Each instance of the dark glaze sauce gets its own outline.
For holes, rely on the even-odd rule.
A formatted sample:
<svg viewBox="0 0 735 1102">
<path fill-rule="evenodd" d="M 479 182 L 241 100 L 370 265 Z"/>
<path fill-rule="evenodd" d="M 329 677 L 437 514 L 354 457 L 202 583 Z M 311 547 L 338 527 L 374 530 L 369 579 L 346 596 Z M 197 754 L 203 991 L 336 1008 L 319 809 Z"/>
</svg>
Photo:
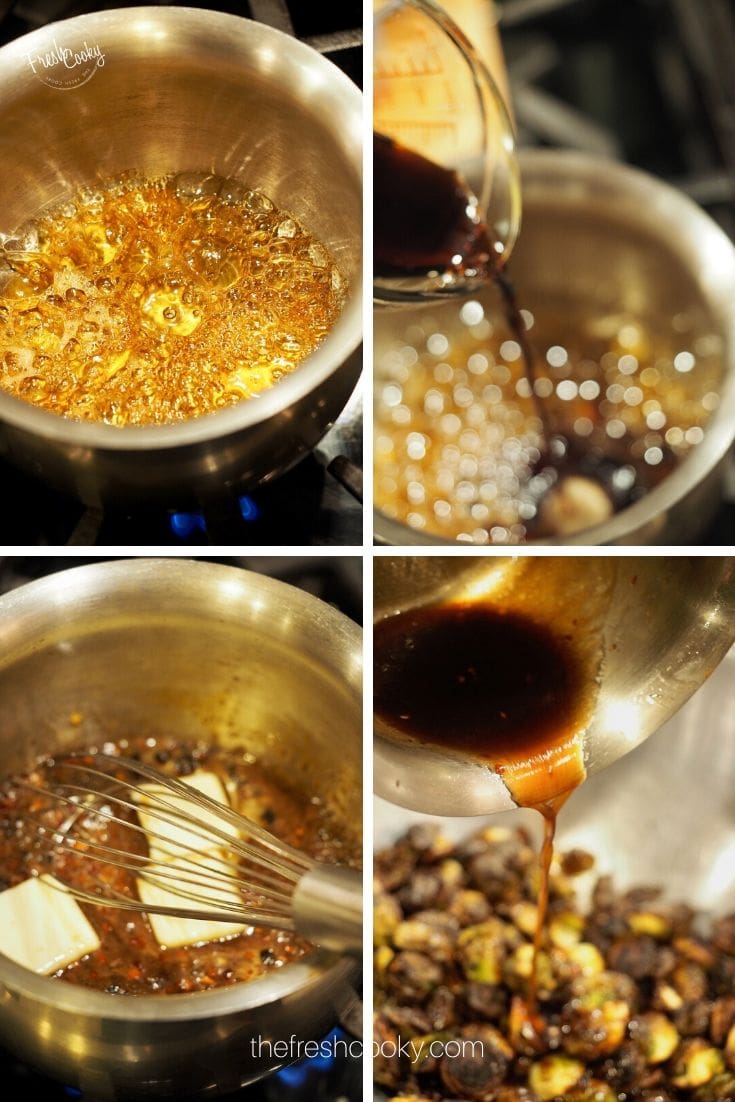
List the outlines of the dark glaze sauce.
<svg viewBox="0 0 735 1102">
<path fill-rule="evenodd" d="M 252 926 L 236 936 L 194 946 L 164 949 L 157 943 L 146 916 L 117 909 L 81 905 L 101 942 L 101 948 L 55 974 L 68 982 L 117 994 L 163 994 L 205 990 L 247 981 L 301 957 L 310 950 L 310 944 L 290 933 Z M 244 753 L 170 738 L 149 739 L 131 738 L 116 751 L 147 763 L 170 776 L 183 777 L 199 769 L 216 773 L 229 793 L 232 806 L 285 841 L 326 862 L 357 863 L 360 849 L 340 839 L 340 832 L 324 805 L 274 782 L 265 768 Z M 68 817 L 68 810 L 7 780 L 0 787 L 0 889 L 9 888 L 35 874 L 51 873 L 81 888 L 94 891 L 96 875 L 111 879 L 114 887 L 135 896 L 134 876 L 60 849 L 47 858 L 32 847 L 36 827 L 24 820 L 31 815 L 51 828 Z M 123 826 L 100 823 L 94 832 L 100 843 L 133 851 L 131 840 L 136 834 Z M 27 777 L 43 787 L 45 766 L 42 761 Z M 115 752 L 115 746 L 105 745 L 105 752 Z M 139 852 L 145 853 L 145 844 L 141 837 Z"/>
<path fill-rule="evenodd" d="M 426 741 L 488 759 L 494 766 L 538 751 L 574 722 L 579 684 L 573 656 L 565 642 L 555 638 L 548 629 L 514 613 L 504 613 L 478 604 L 424 608 L 384 620 L 376 626 L 376 711 L 406 733 Z"/>
<path fill-rule="evenodd" d="M 391 729 L 422 742 L 487 762 L 495 771 L 502 774 L 518 802 L 528 807 L 547 803 L 559 790 L 548 790 L 549 769 L 570 768 L 569 788 L 575 784 L 574 745 L 585 725 L 587 701 L 585 676 L 569 643 L 544 626 L 519 613 L 477 604 L 436 606 L 418 609 L 382 620 L 375 627 L 375 712 Z"/>
<path fill-rule="evenodd" d="M 541 853 L 537 925 L 527 1007 L 526 1031 L 530 1040 L 541 1033 L 536 1011 L 538 950 L 541 944 L 548 901 L 548 886 L 557 813 L 569 794 L 585 777 L 581 736 L 590 717 L 591 700 L 588 669 L 579 660 L 570 640 L 525 615 L 480 604 L 434 606 L 410 611 L 379 621 L 374 627 L 374 683 L 376 715 L 394 731 L 426 744 L 485 762 L 502 777 L 518 805 L 537 809 L 544 817 L 544 841 Z"/>
</svg>

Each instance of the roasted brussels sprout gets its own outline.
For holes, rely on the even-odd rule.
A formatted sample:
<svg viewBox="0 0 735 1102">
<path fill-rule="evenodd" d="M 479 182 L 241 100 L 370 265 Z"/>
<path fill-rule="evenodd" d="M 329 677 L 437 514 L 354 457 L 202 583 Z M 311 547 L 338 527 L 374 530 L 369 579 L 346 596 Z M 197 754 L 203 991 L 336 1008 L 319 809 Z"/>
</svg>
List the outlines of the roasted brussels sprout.
<svg viewBox="0 0 735 1102">
<path fill-rule="evenodd" d="M 423 869 L 416 869 L 406 884 L 402 886 L 398 893 L 398 900 L 403 911 L 408 914 L 412 912 L 432 907 L 439 897 L 442 887 L 441 879 L 437 874 Z"/>
<path fill-rule="evenodd" d="M 641 936 L 630 934 L 615 941 L 608 954 L 609 965 L 615 970 L 627 974 L 633 979 L 639 981 L 656 974 L 658 951 L 656 941 L 648 935 Z"/>
<path fill-rule="evenodd" d="M 454 992 L 445 986 L 440 986 L 434 990 L 425 1005 L 425 1012 L 431 1029 L 442 1031 L 447 1029 L 456 1022 L 456 1007 L 457 997 Z"/>
<path fill-rule="evenodd" d="M 609 1055 L 619 1048 L 625 1038 L 631 1009 L 625 1001 L 608 999 L 598 1003 L 593 995 L 586 1000 L 573 1000 L 563 1008 L 561 1016 L 562 1045 L 567 1053 L 588 1061 L 595 1061 Z"/>
<path fill-rule="evenodd" d="M 432 959 L 441 962 L 447 962 L 452 959 L 454 950 L 454 940 L 448 933 L 432 924 L 414 918 L 400 922 L 393 931 L 393 943 L 397 948 L 422 952 Z"/>
<path fill-rule="evenodd" d="M 655 1065 L 665 1062 L 671 1057 L 679 1045 L 680 1037 L 676 1028 L 669 1018 L 662 1013 L 649 1012 L 632 1020 L 629 1027 L 631 1037 L 641 1050 L 648 1064 Z"/>
<path fill-rule="evenodd" d="M 433 828 L 418 828 L 377 858 L 375 989 L 377 1058 L 375 1079 L 400 1102 L 735 1102 L 735 914 L 718 920 L 709 939 L 700 934 L 690 907 L 662 902 L 656 889 L 644 888 L 617 893 L 610 877 L 597 880 L 588 914 L 575 907 L 571 877 L 590 868 L 589 856 L 580 852 L 553 859 L 547 921 L 536 963 L 537 993 L 534 1001 L 530 987 L 538 911 L 536 862 L 526 834 L 492 826 L 453 847 Z"/>
<path fill-rule="evenodd" d="M 682 1089 L 690 1089 L 702 1086 L 725 1070 L 725 1064 L 723 1054 L 703 1038 L 693 1038 L 683 1042 L 674 1057 L 671 1068 L 671 1083 L 676 1087 Z"/>
<path fill-rule="evenodd" d="M 448 905 L 448 913 L 455 917 L 461 926 L 480 924 L 491 915 L 491 907 L 485 896 L 478 890 L 466 889 L 455 892 Z"/>
<path fill-rule="evenodd" d="M 402 996 L 411 1000 L 417 1001 L 422 999 L 441 983 L 442 973 L 441 966 L 420 952 L 406 950 L 396 954 L 389 964 L 385 972 L 388 979 L 388 989 L 394 991 L 398 997 Z"/>
<path fill-rule="evenodd" d="M 528 1084 L 530 1088 L 541 1102 L 550 1102 L 557 1097 L 564 1096 L 579 1082 L 585 1072 L 585 1067 L 582 1062 L 562 1054 L 554 1054 L 534 1063 L 529 1071 Z"/>
<path fill-rule="evenodd" d="M 441 1080 L 450 1095 L 486 1102 L 504 1082 L 514 1052 L 501 1033 L 492 1026 L 465 1026 L 455 1044 L 459 1051 L 448 1049 L 441 1060 L 440 1071 Z"/>
<path fill-rule="evenodd" d="M 468 980 L 490 984 L 497 984 L 501 982 L 506 949 L 505 924 L 495 917 L 480 924 L 467 927 L 460 932 L 457 939 L 458 959 L 465 976 Z"/>
</svg>

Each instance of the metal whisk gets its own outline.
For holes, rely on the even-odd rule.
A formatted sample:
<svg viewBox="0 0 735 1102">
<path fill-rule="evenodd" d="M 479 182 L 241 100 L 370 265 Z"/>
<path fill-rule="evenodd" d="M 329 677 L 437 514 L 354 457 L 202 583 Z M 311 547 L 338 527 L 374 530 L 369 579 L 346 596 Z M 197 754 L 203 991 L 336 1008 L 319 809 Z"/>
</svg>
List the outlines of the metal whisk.
<svg viewBox="0 0 735 1102">
<path fill-rule="evenodd" d="M 319 863 L 215 799 L 138 761 L 100 753 L 59 755 L 45 767 L 43 787 L 25 779 L 22 784 L 48 801 L 39 805 L 30 823 L 39 850 L 56 858 L 69 854 L 69 861 L 55 861 L 54 876 L 79 902 L 177 918 L 268 926 L 297 933 L 329 949 L 360 951 L 362 944 L 362 875 L 355 870 Z M 53 811 L 66 807 L 69 813 L 61 823 L 54 821 Z M 126 873 L 136 878 L 136 891 Z"/>
</svg>

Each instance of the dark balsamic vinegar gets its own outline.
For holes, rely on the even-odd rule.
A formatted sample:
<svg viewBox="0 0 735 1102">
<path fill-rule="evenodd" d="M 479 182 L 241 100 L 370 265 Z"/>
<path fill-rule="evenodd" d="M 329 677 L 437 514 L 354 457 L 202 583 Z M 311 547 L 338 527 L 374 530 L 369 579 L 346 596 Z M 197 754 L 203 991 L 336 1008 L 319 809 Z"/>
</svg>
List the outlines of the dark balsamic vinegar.
<svg viewBox="0 0 735 1102">
<path fill-rule="evenodd" d="M 557 814 L 569 794 L 585 777 L 581 737 L 590 715 L 590 686 L 587 667 L 578 657 L 570 639 L 520 613 L 479 603 L 424 607 L 388 617 L 374 626 L 374 713 L 392 730 L 422 743 L 482 761 L 502 777 L 517 804 L 538 810 L 544 818 L 544 840 L 540 857 L 540 877 L 534 949 L 527 999 L 518 1007 L 530 1045 L 541 1038 L 544 1026 L 537 1013 L 538 963 L 549 899 L 549 879 Z"/>
<path fill-rule="evenodd" d="M 376 132 L 373 138 L 374 216 L 374 265 L 376 275 L 427 274 L 432 271 L 461 270 L 470 266 L 485 273 L 490 262 L 490 247 L 484 226 L 473 216 L 473 203 L 469 191 L 457 173 L 442 167 Z"/>
<path fill-rule="evenodd" d="M 501 294 L 506 320 L 516 341 L 520 347 L 525 377 L 529 387 L 536 414 L 542 426 L 542 436 L 544 447 L 540 466 L 548 457 L 548 451 L 553 431 L 548 409 L 535 387 L 536 377 L 536 358 L 526 328 L 517 297 L 514 285 L 505 269 L 496 268 L 492 276 Z"/>
<path fill-rule="evenodd" d="M 485 225 L 479 220 L 474 199 L 458 173 L 443 167 L 381 134 L 373 133 L 374 224 L 374 269 L 377 277 L 452 272 L 459 275 L 466 273 L 498 285 L 507 322 L 520 348 L 534 406 L 542 425 L 544 441 L 548 444 L 552 430 L 546 407 L 534 388 L 536 374 L 534 355 L 512 283 L 507 273 L 498 266 L 498 252 L 494 249 Z"/>
</svg>

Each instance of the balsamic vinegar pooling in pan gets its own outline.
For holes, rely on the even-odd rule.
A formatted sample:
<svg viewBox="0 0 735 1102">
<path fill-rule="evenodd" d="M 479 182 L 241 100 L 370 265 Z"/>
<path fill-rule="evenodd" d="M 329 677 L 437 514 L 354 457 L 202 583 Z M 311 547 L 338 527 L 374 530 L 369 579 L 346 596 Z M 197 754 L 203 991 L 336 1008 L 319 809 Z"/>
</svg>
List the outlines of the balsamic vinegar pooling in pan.
<svg viewBox="0 0 735 1102">
<path fill-rule="evenodd" d="M 608 334 L 597 319 L 570 310 L 569 303 L 520 304 L 477 213 L 477 207 L 459 176 L 379 135 L 375 139 L 375 263 L 377 276 L 444 274 L 450 282 L 467 274 L 498 286 L 505 321 L 494 329 L 480 302 L 468 301 L 459 312 L 462 324 L 450 341 L 441 330 L 422 329 L 427 312 L 416 314 L 376 362 L 375 501 L 383 513 L 411 526 L 446 538 L 478 543 L 509 543 L 573 533 L 607 519 L 654 488 L 704 436 L 703 425 L 718 403 L 721 342 L 711 332 L 687 339 L 688 318 L 678 316 L 658 330 L 630 315 L 620 317 Z M 687 377 L 696 365 L 699 383 L 694 397 Z"/>
</svg>

